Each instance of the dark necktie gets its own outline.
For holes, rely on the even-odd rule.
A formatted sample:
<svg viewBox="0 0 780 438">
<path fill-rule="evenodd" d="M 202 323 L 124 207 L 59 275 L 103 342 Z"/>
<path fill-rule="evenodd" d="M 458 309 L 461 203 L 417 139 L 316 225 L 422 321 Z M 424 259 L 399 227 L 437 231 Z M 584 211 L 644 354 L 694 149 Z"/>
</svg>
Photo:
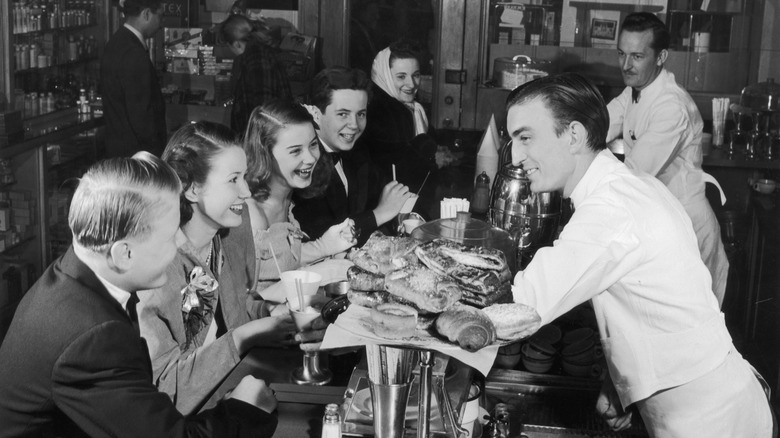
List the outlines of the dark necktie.
<svg viewBox="0 0 780 438">
<path fill-rule="evenodd" d="M 634 88 L 632 88 L 632 101 L 633 103 L 637 103 L 639 98 L 640 98 L 640 90 L 638 90 Z"/>
<path fill-rule="evenodd" d="M 341 153 L 337 152 L 330 152 L 328 153 L 334 165 L 338 164 L 341 160 Z"/>
<path fill-rule="evenodd" d="M 136 292 L 131 292 L 130 297 L 127 302 L 126 309 L 129 317 L 131 321 L 136 332 L 140 335 L 140 331 L 139 327 L 137 311 L 136 306 L 139 301 L 139 299 Z"/>
</svg>

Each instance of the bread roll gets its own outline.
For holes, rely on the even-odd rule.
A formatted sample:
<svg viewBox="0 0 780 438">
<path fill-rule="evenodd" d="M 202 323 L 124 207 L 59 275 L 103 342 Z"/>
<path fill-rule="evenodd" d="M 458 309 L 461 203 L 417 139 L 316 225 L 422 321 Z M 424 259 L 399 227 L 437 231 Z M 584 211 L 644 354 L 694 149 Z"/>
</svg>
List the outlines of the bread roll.
<svg viewBox="0 0 780 438">
<path fill-rule="evenodd" d="M 456 303 L 440 315 L 436 320 L 435 326 L 437 331 L 442 335 L 446 337 L 452 342 L 458 343 L 460 347 L 468 351 L 476 351 L 495 342 L 497 337 L 495 327 L 489 318 L 481 310 L 474 307 L 458 303 Z"/>
<path fill-rule="evenodd" d="M 377 291 L 373 292 L 359 291 L 350 289 L 347 293 L 348 301 L 352 304 L 364 307 L 371 308 L 384 303 L 388 302 L 388 293 L 384 291 Z"/>
<path fill-rule="evenodd" d="M 413 337 L 417 327 L 417 311 L 409 306 L 393 303 L 386 303 L 375 306 L 369 313 L 374 324 L 373 328 L 376 335 L 389 339 L 407 339 Z"/>
<path fill-rule="evenodd" d="M 372 273 L 357 266 L 350 266 L 347 271 L 347 278 L 349 282 L 350 289 L 360 291 L 380 291 L 384 289 L 384 275 L 376 274 Z"/>
<path fill-rule="evenodd" d="M 440 313 L 462 298 L 462 294 L 456 283 L 448 277 L 436 273 L 431 270 L 421 266 L 398 269 L 385 276 L 385 288 L 389 293 L 412 303 L 423 311 L 431 313 Z"/>
<path fill-rule="evenodd" d="M 505 304 L 494 304 L 483 309 L 484 313 L 490 318 L 496 328 L 498 338 L 506 340 L 518 340 L 530 336 L 539 329 L 541 320 L 539 315 L 534 308 L 520 303 L 507 303 Z"/>
</svg>

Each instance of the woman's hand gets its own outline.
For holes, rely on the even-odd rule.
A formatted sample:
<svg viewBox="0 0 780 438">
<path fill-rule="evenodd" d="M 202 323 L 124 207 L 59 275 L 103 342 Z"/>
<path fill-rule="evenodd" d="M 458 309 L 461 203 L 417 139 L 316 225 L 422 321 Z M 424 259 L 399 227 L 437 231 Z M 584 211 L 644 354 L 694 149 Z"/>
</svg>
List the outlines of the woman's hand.
<svg viewBox="0 0 780 438">
<path fill-rule="evenodd" d="M 317 240 L 304 245 L 311 245 L 311 248 L 306 248 L 306 257 L 303 257 L 303 262 L 308 263 L 323 257 L 329 256 L 343 252 L 355 245 L 357 241 L 355 234 L 355 224 L 353 220 L 348 218 L 341 223 L 332 226 Z M 310 254 L 315 254 L 319 256 L 312 260 L 308 260 Z"/>
<path fill-rule="evenodd" d="M 295 335 L 295 340 L 299 342 L 301 350 L 306 351 L 319 351 L 328 325 L 320 316 L 313 323 L 311 331 L 301 332 Z"/>
<path fill-rule="evenodd" d="M 271 316 L 251 321 L 237 328 L 233 332 L 233 337 L 240 354 L 243 354 L 253 347 L 261 346 L 266 347 L 275 347 L 295 345 L 299 342 L 295 342 L 296 328 L 289 313 L 276 316 Z"/>
</svg>

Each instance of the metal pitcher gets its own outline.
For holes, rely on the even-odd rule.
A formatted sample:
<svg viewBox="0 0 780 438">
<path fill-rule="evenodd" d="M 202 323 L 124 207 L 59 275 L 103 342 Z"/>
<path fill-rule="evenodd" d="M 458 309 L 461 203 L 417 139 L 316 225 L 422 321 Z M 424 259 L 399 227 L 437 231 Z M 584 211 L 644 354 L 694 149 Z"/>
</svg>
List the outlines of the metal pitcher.
<svg viewBox="0 0 780 438">
<path fill-rule="evenodd" d="M 533 193 L 530 188 L 530 182 L 522 166 L 514 166 L 510 163 L 500 169 L 492 187 L 488 217 L 490 223 L 509 232 L 514 242 L 517 253 L 516 258 L 517 269 L 521 270 L 525 268 L 532 258 L 535 252 L 541 247 L 550 245 L 557 236 L 562 210 L 562 198 L 560 192 L 551 192 Z"/>
</svg>

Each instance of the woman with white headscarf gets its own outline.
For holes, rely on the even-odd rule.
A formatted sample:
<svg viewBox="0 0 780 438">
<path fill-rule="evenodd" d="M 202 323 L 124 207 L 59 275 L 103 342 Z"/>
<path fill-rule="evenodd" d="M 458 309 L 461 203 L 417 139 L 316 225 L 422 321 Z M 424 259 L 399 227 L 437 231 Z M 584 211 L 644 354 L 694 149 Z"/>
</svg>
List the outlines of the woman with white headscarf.
<svg viewBox="0 0 780 438">
<path fill-rule="evenodd" d="M 389 176 L 392 168 L 391 163 L 396 165 L 396 180 L 408 186 L 412 192 L 417 192 L 429 172 L 450 164 L 455 159 L 448 148 L 438 145 L 428 121 L 424 108 L 415 99 L 421 78 L 419 56 L 420 51 L 416 43 L 402 40 L 394 43 L 377 54 L 372 65 L 371 78 L 373 83 L 371 100 L 368 107 L 367 127 L 359 142 L 361 146 L 367 148 L 373 160 L 383 172 Z"/>
</svg>

